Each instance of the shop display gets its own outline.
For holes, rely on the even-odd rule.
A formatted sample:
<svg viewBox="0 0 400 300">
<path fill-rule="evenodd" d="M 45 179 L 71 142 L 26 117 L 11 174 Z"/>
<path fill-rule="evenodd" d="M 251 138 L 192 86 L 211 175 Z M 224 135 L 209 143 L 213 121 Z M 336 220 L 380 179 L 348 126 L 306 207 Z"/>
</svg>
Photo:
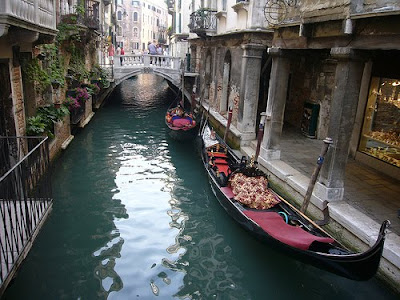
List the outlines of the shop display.
<svg viewBox="0 0 400 300">
<path fill-rule="evenodd" d="M 400 80 L 374 77 L 371 82 L 370 91 L 366 109 L 361 138 L 360 140 L 359 151 L 367 154 L 398 167 L 400 167 Z"/>
</svg>

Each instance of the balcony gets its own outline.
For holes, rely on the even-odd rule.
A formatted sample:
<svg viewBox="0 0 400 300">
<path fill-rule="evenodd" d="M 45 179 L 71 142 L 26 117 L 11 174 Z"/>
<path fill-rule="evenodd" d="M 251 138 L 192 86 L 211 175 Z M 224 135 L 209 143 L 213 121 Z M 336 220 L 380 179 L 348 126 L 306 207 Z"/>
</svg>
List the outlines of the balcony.
<svg viewBox="0 0 400 300">
<path fill-rule="evenodd" d="M 206 8 L 202 8 L 194 12 L 190 15 L 190 22 L 189 26 L 190 32 L 195 33 L 200 37 L 204 37 L 208 35 L 214 35 L 217 31 L 217 19 L 215 10 Z"/>
<path fill-rule="evenodd" d="M 78 24 L 83 25 L 90 29 L 96 30 L 100 29 L 99 10 L 99 4 L 98 0 L 87 0 L 83 2 L 83 6 L 69 6 L 67 0 L 60 1 L 60 7 L 61 21 L 65 23 L 72 24 Z"/>
<path fill-rule="evenodd" d="M 0 137 L 0 242 L 0 292 L 4 290 L 15 274 L 19 265 L 27 254 L 35 237 L 39 231 L 51 209 L 53 203 L 51 185 L 51 179 L 49 165 L 49 155 L 47 137 Z"/>
<path fill-rule="evenodd" d="M 56 36 L 56 6 L 55 4 L 56 0 L 43 0 L 39 1 L 35 0 L 27 0 L 23 1 L 19 0 L 0 0 L 0 36 L 6 35 L 11 26 L 24 29 L 31 31 L 53 36 Z"/>
<path fill-rule="evenodd" d="M 88 28 L 92 29 L 97 30 L 100 28 L 99 12 L 99 4 L 97 1 L 89 0 L 85 2 L 85 12 L 84 23 Z"/>
</svg>

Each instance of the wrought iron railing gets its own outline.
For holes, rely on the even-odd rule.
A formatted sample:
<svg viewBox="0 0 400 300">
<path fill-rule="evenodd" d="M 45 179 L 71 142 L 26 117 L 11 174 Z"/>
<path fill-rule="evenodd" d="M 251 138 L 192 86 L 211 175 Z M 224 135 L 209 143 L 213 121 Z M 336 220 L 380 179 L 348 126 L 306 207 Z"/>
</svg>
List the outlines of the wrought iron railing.
<svg viewBox="0 0 400 300">
<path fill-rule="evenodd" d="M 193 12 L 190 16 L 190 22 L 189 27 L 190 31 L 199 35 L 205 35 L 208 33 L 215 33 L 217 28 L 217 24 L 216 11 L 212 9 L 204 8 L 203 8 Z"/>
<path fill-rule="evenodd" d="M 85 24 L 88 28 L 97 30 L 100 28 L 99 11 L 99 2 L 91 0 L 87 0 L 86 2 L 85 0 L 85 18 L 84 22 Z"/>
<path fill-rule="evenodd" d="M 51 179 L 49 167 L 49 155 L 47 137 L 0 137 L 0 163 L 2 166 L 0 176 L 0 260 L 1 264 L 0 271 L 0 295 L 8 284 L 17 268 L 24 258 L 29 250 L 36 235 L 50 210 L 53 203 L 51 185 Z"/>
<path fill-rule="evenodd" d="M 92 0 L 83 0 L 79 1 L 75 0 L 75 5 L 69 5 L 67 0 L 61 0 L 59 6 L 60 4 L 60 9 L 61 21 L 65 23 L 74 24 L 81 24 L 86 26 L 91 29 L 97 30 L 100 29 L 99 10 L 99 2 Z M 80 11 L 80 7 L 82 7 L 84 11 Z"/>
</svg>

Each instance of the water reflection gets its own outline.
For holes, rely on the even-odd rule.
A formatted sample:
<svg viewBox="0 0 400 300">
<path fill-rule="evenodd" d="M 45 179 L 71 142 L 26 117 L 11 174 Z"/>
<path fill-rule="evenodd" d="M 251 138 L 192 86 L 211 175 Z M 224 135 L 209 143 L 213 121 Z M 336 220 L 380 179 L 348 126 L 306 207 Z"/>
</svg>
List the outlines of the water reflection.
<svg viewBox="0 0 400 300">
<path fill-rule="evenodd" d="M 374 281 L 353 282 L 300 263 L 270 249 L 256 240 L 234 223 L 221 207 L 212 193 L 195 143 L 182 144 L 171 140 L 167 134 L 164 121 L 165 110 L 176 95 L 170 95 L 165 81 L 155 76 L 147 75 L 124 82 L 115 92 L 110 103 L 97 113 L 85 130 L 78 134 L 58 164 L 54 177 L 54 205 L 52 213 L 13 283 L 5 294 L 4 299 L 194 299 L 396 299 Z"/>
</svg>

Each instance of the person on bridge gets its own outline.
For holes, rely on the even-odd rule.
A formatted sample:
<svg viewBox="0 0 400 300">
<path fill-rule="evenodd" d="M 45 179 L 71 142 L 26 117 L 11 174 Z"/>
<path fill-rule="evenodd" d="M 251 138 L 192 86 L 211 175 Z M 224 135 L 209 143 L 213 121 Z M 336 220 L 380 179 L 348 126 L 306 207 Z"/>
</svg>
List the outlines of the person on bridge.
<svg viewBox="0 0 400 300">
<path fill-rule="evenodd" d="M 162 44 L 158 44 L 156 49 L 157 55 L 163 55 L 163 49 L 161 45 Z M 162 59 L 161 57 L 158 57 L 159 64 L 161 67 L 161 63 Z"/>
<path fill-rule="evenodd" d="M 148 48 L 150 56 L 151 55 L 155 55 L 157 54 L 155 41 L 154 39 L 153 43 L 149 43 Z M 152 63 L 153 59 L 154 58 L 150 57 L 150 63 Z"/>
<path fill-rule="evenodd" d="M 122 67 L 123 63 L 123 58 L 124 60 L 123 56 L 125 55 L 125 52 L 123 47 L 121 47 L 121 51 L 120 62 Z"/>
</svg>

